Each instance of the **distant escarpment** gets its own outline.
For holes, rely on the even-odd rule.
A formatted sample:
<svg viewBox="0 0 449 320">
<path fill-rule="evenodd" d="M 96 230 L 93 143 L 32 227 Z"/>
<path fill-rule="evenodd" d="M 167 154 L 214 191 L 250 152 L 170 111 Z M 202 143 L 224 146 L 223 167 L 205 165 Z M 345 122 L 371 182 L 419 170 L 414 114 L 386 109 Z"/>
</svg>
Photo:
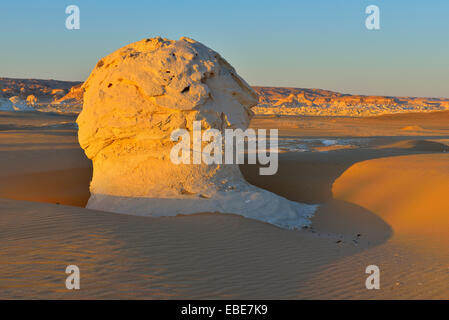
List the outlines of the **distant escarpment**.
<svg viewBox="0 0 449 320">
<path fill-rule="evenodd" d="M 26 79 L 0 78 L 0 110 L 13 111 L 34 111 L 75 112 L 79 112 L 82 107 L 83 95 L 82 82 L 76 81 L 42 80 L 44 79 Z"/>
<path fill-rule="evenodd" d="M 274 87 L 253 87 L 259 95 L 259 105 L 252 110 L 257 114 L 299 115 L 342 116 L 372 116 L 376 115 L 413 112 L 428 112 L 445 110 L 449 110 L 449 99 L 433 98 L 407 97 L 377 96 L 353 95 L 318 89 L 309 89 Z"/>
<path fill-rule="evenodd" d="M 449 110 L 449 99 L 439 98 L 376 96 L 354 95 L 319 89 L 310 89 L 279 87 L 266 87 L 256 86 L 252 88 L 259 94 L 259 104 L 251 110 L 257 115 L 299 115 L 322 116 L 350 116 L 354 117 L 373 116 L 385 114 L 407 113 L 412 112 L 427 112 Z M 49 80 L 0 78 L 0 110 L 27 110 L 32 109 L 42 111 L 73 112 L 80 112 L 83 104 L 84 87 L 82 82 Z"/>
</svg>

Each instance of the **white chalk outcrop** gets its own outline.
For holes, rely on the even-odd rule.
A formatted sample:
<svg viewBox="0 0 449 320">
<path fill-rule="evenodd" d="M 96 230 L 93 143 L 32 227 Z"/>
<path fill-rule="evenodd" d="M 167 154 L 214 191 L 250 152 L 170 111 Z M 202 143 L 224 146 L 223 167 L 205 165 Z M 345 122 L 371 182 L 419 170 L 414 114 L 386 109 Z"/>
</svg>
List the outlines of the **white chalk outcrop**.
<svg viewBox="0 0 449 320">
<path fill-rule="evenodd" d="M 79 141 L 86 154 L 93 162 L 94 171 L 90 187 L 91 195 L 87 208 L 129 214 L 153 216 L 166 216 L 204 212 L 216 212 L 240 214 L 246 217 L 264 221 L 283 227 L 296 228 L 309 224 L 309 219 L 316 207 L 296 203 L 249 184 L 244 179 L 237 165 L 173 164 L 170 159 L 170 151 L 175 143 L 170 138 L 171 132 L 179 128 L 192 131 L 193 121 L 201 121 L 202 129 L 247 128 L 252 114 L 250 108 L 257 104 L 258 98 L 254 91 L 219 54 L 196 41 L 186 38 L 177 41 L 158 38 L 150 38 L 128 45 L 100 60 L 83 86 L 85 91 L 83 109 L 77 120 L 79 128 Z"/>
<path fill-rule="evenodd" d="M 54 104 L 67 105 L 74 106 L 78 106 L 82 107 L 82 103 L 83 99 L 84 91 L 82 84 L 80 84 L 71 88 L 69 92 L 61 98 L 56 100 Z"/>
<path fill-rule="evenodd" d="M 38 100 L 36 96 L 34 95 L 28 95 L 26 101 L 27 105 L 31 106 L 35 106 L 37 104 Z"/>
<path fill-rule="evenodd" d="M 27 102 L 22 99 L 18 96 L 14 96 L 8 99 L 2 98 L 4 99 L 0 99 L 0 111 L 34 111 L 35 109 L 28 105 L 27 106 Z"/>
</svg>

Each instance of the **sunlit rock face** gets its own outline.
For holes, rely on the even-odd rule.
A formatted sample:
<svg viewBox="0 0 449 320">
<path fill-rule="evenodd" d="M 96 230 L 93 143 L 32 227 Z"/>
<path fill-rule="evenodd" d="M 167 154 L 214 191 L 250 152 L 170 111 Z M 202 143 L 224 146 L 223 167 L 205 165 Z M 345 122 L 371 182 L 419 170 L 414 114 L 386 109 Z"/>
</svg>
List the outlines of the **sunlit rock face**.
<svg viewBox="0 0 449 320">
<path fill-rule="evenodd" d="M 19 111 L 33 111 L 34 109 L 28 105 L 26 101 L 24 101 L 21 97 L 17 96 L 14 96 L 8 99 L 10 100 L 5 102 L 1 108 L 0 109 L 0 110 Z"/>
<path fill-rule="evenodd" d="M 177 41 L 158 38 L 151 38 L 134 43 L 120 49 L 99 61 L 84 85 L 84 100 L 83 109 L 77 120 L 79 128 L 79 141 L 86 154 L 93 162 L 94 170 L 90 189 L 92 193 L 87 208 L 121 213 L 156 216 L 211 212 L 234 213 L 288 227 L 299 227 L 308 223 L 307 217 L 313 213 L 314 207 L 295 203 L 249 184 L 243 178 L 237 165 L 175 164 L 170 160 L 170 151 L 175 144 L 170 138 L 172 132 L 177 129 L 193 130 L 193 121 L 201 121 L 202 130 L 213 128 L 222 131 L 226 128 L 247 129 L 252 115 L 250 108 L 258 104 L 258 97 L 254 91 L 219 54 L 198 42 L 185 37 Z"/>
<path fill-rule="evenodd" d="M 32 106 L 36 105 L 38 101 L 37 97 L 34 95 L 28 95 L 26 101 L 27 105 Z"/>
</svg>

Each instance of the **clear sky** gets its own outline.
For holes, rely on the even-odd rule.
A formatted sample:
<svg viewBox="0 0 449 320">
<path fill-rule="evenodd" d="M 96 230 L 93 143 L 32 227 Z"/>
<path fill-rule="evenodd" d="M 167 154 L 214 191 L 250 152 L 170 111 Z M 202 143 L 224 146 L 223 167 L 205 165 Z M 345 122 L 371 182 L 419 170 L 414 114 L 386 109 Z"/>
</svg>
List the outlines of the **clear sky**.
<svg viewBox="0 0 449 320">
<path fill-rule="evenodd" d="M 42 0 L 38 1 L 8 0 L 0 3 L 0 76 L 70 80 L 85 80 L 99 59 L 120 47 L 143 38 L 157 36 L 175 39 L 185 35 L 201 42 L 217 51 L 230 62 L 251 85 L 285 86 L 329 89 L 347 93 L 442 97 L 449 97 L 449 0 L 220 0 L 128 0 L 124 1 L 88 0 Z M 81 13 L 81 30 L 70 30 L 65 29 L 65 8 L 72 4 L 78 5 Z M 365 8 L 372 3 L 380 8 L 380 30 L 370 31 L 365 28 Z"/>
</svg>

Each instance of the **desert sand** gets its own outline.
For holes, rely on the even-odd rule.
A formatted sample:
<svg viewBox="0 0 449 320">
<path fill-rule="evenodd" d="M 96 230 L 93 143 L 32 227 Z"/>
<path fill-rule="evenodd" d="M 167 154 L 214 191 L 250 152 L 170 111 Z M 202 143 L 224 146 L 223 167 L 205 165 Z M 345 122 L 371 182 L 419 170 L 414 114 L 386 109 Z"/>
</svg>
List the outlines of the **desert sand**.
<svg viewBox="0 0 449 320">
<path fill-rule="evenodd" d="M 320 204 L 309 229 L 287 230 L 273 225 L 231 214 L 208 213 L 171 217 L 141 217 L 84 209 L 90 195 L 88 186 L 92 176 L 92 165 L 77 142 L 76 115 L 0 112 L 0 232 L 0 298 L 77 298 L 216 299 L 231 298 L 264 299 L 428 299 L 447 299 L 449 295 L 449 254 L 448 250 L 449 202 L 446 196 L 449 184 L 448 113 L 411 114 L 365 118 L 293 117 L 257 117 L 250 122 L 252 128 L 280 128 L 281 151 L 278 174 L 272 176 L 258 176 L 258 165 L 244 165 L 239 168 L 248 182 L 291 200 L 309 204 Z M 77 264 L 81 271 L 81 290 L 71 292 L 65 288 L 65 266 Z M 365 267 L 372 264 L 379 265 L 381 272 L 381 290 L 365 289 Z"/>
</svg>

